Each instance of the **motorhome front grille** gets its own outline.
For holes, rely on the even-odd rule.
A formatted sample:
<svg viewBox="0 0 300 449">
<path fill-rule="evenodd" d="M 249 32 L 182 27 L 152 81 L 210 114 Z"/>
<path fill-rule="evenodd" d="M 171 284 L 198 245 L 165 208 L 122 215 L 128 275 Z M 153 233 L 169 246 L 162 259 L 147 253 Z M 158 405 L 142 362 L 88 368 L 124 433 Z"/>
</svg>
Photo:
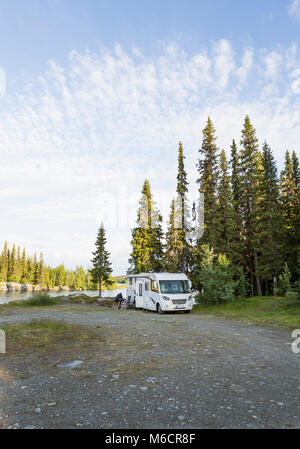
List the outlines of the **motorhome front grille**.
<svg viewBox="0 0 300 449">
<path fill-rule="evenodd" d="M 186 300 L 184 299 L 179 299 L 177 300 L 172 300 L 173 304 L 178 305 L 186 304 Z"/>
</svg>

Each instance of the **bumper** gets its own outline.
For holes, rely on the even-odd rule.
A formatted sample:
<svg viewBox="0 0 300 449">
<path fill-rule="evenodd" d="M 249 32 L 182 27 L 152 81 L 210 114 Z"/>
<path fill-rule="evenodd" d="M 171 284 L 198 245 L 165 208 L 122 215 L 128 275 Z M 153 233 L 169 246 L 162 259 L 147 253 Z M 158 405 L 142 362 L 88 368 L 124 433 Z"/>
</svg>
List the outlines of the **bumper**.
<svg viewBox="0 0 300 449">
<path fill-rule="evenodd" d="M 172 304 L 174 303 L 170 302 L 171 303 L 165 302 L 165 303 L 161 305 L 162 310 L 166 312 L 170 311 L 174 312 L 179 311 L 177 312 L 188 310 L 192 310 L 193 306 L 192 301 L 190 301 L 185 304 L 181 305 Z"/>
</svg>

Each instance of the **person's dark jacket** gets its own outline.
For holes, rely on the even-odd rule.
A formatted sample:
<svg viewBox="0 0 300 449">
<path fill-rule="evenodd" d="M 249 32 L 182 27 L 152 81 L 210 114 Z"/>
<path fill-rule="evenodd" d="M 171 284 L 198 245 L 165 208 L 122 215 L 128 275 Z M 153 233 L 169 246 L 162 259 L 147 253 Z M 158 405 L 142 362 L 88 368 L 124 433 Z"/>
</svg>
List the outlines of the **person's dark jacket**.
<svg viewBox="0 0 300 449">
<path fill-rule="evenodd" d="M 117 302 L 124 300 L 123 299 L 122 292 L 121 292 L 116 296 L 114 301 Z"/>
</svg>

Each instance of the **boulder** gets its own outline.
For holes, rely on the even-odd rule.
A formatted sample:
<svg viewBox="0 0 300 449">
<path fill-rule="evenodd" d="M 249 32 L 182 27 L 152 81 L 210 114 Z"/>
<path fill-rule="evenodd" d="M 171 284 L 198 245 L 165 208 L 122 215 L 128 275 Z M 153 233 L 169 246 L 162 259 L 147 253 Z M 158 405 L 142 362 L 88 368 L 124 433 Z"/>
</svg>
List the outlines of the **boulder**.
<svg viewBox="0 0 300 449">
<path fill-rule="evenodd" d="M 12 292 L 21 291 L 22 285 L 18 283 L 13 282 L 9 282 L 5 285 L 7 285 L 7 288 L 9 292 Z"/>
<path fill-rule="evenodd" d="M 34 290 L 34 286 L 30 284 L 22 284 L 21 289 L 21 291 L 28 292 L 28 291 L 32 291 Z"/>
<path fill-rule="evenodd" d="M 49 290 L 53 292 L 57 292 L 60 291 L 60 287 L 56 286 L 49 289 Z"/>
<path fill-rule="evenodd" d="M 60 291 L 69 291 L 70 289 L 70 288 L 66 286 L 62 286 L 61 288 L 60 286 Z"/>
<path fill-rule="evenodd" d="M 34 292 L 37 292 L 42 290 L 42 287 L 39 285 L 35 285 L 34 288 Z"/>
<path fill-rule="evenodd" d="M 7 292 L 8 288 L 7 287 L 6 282 L 0 282 L 0 291 L 3 292 Z"/>
</svg>

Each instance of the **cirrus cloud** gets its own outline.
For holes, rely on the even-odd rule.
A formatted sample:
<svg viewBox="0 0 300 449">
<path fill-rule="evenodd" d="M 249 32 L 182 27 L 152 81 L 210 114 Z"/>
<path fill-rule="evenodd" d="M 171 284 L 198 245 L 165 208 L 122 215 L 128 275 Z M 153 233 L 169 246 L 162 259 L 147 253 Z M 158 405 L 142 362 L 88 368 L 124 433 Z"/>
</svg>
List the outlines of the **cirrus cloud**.
<svg viewBox="0 0 300 449">
<path fill-rule="evenodd" d="M 46 260 L 52 263 L 64 261 L 69 267 L 81 263 L 88 266 L 98 224 L 103 220 L 107 228 L 109 245 L 115 273 L 125 272 L 129 252 L 130 230 L 134 225 L 139 194 L 144 178 L 148 177 L 153 187 L 154 195 L 166 219 L 170 201 L 176 190 L 177 146 L 179 140 L 183 140 L 192 199 L 196 197 L 196 170 L 197 152 L 201 144 L 201 131 L 209 114 L 217 127 L 218 144 L 228 152 L 232 138 L 239 139 L 243 118 L 247 112 L 257 127 L 258 137 L 269 141 L 281 166 L 284 152 L 288 148 L 296 150 L 300 137 L 300 93 L 299 84 L 300 62 L 298 47 L 294 43 L 288 48 L 255 50 L 247 45 L 239 55 L 228 40 L 223 39 L 192 54 L 173 41 L 153 57 L 136 48 L 126 53 L 119 44 L 112 50 L 102 47 L 98 53 L 72 51 L 63 65 L 50 60 L 43 74 L 26 86 L 20 83 L 18 92 L 10 94 L 8 85 L 7 93 L 0 98 L 0 197 L 2 209 L 0 243 L 7 238 L 27 247 L 30 252 L 44 250 Z"/>
</svg>

